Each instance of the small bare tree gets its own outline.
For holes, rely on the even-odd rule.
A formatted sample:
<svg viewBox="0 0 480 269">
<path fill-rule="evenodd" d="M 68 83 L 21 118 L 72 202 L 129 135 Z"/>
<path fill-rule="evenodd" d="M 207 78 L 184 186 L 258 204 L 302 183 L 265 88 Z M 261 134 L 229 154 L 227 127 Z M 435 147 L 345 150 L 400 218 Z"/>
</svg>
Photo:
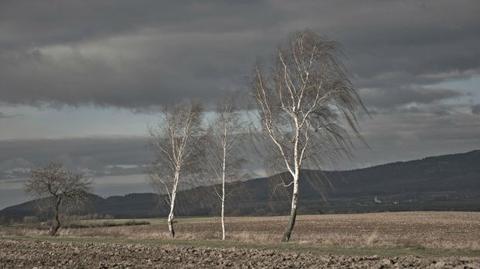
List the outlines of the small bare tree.
<svg viewBox="0 0 480 269">
<path fill-rule="evenodd" d="M 167 202 L 170 207 L 167 221 L 170 234 L 175 238 L 174 222 L 176 197 L 180 181 L 185 178 L 185 174 L 198 162 L 198 146 L 196 142 L 200 139 L 201 121 L 202 107 L 196 103 L 190 103 L 188 104 L 179 104 L 170 108 L 165 108 L 162 114 L 162 119 L 157 128 L 150 129 L 150 133 L 152 144 L 156 159 L 152 166 L 150 177 L 153 185 L 156 187 L 159 194 L 166 193 L 168 198 Z"/>
<path fill-rule="evenodd" d="M 359 98 L 338 59 L 338 46 L 336 42 L 323 39 L 316 34 L 308 30 L 294 34 L 287 45 L 278 49 L 273 66 L 270 73 L 264 72 L 258 65 L 255 70 L 254 91 L 263 130 L 269 141 L 273 142 L 273 147 L 279 159 L 291 176 L 291 181 L 284 186 L 293 185 L 290 218 L 283 236 L 282 241 L 289 241 L 296 219 L 299 194 L 300 173 L 305 160 L 315 161 L 330 155 L 331 150 L 347 152 L 351 145 L 347 130 L 344 126 L 348 126 L 357 134 L 356 112 L 358 108 L 363 106 Z"/>
<path fill-rule="evenodd" d="M 215 191 L 221 203 L 221 216 L 222 240 L 225 240 L 226 235 L 225 228 L 225 202 L 227 194 L 226 183 L 239 178 L 239 170 L 241 165 L 242 159 L 236 151 L 240 137 L 240 131 L 241 125 L 238 112 L 235 110 L 232 99 L 225 99 L 219 105 L 215 117 L 212 118 L 207 134 L 206 145 L 206 159 L 209 175 L 216 179 L 216 182 L 221 182 L 221 187 L 219 191 L 216 187 Z"/>
<path fill-rule="evenodd" d="M 82 204 L 86 198 L 91 185 L 91 181 L 84 178 L 82 174 L 76 174 L 64 168 L 62 164 L 56 163 L 51 163 L 45 167 L 32 170 L 30 178 L 25 184 L 25 191 L 34 196 L 47 202 L 47 207 L 49 210 L 53 210 L 53 219 L 50 231 L 50 235 L 55 236 L 62 225 L 61 219 L 66 207 L 72 205 L 76 207 Z"/>
</svg>

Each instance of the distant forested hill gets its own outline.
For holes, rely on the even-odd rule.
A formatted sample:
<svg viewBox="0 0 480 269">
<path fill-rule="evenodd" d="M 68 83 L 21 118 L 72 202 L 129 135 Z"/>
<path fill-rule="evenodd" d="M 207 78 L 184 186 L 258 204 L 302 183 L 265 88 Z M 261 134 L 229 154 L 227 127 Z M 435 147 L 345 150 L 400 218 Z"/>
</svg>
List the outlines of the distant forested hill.
<svg viewBox="0 0 480 269">
<path fill-rule="evenodd" d="M 327 171 L 303 170 L 300 192 L 300 212 L 309 214 L 322 213 L 333 213 L 420 210 L 447 210 L 480 211 L 480 150 L 466 153 L 431 157 L 420 160 L 393 163 L 362 169 L 347 171 Z M 287 214 L 290 205 L 289 196 L 290 190 L 281 186 L 282 178 L 287 182 L 288 174 L 280 174 L 269 178 L 260 178 L 228 184 L 230 193 L 226 203 L 226 215 L 272 215 Z M 146 193 L 104 198 L 91 194 L 90 205 L 82 214 L 91 213 L 116 217 L 148 217 L 165 216 L 168 210 L 164 198 L 150 193 Z M 219 201 L 213 189 L 219 186 L 204 186 L 180 192 L 178 196 L 177 216 L 217 215 L 219 211 Z M 35 203 L 31 201 L 4 209 L 0 213 L 0 219 L 21 219 L 25 216 L 35 215 Z"/>
</svg>

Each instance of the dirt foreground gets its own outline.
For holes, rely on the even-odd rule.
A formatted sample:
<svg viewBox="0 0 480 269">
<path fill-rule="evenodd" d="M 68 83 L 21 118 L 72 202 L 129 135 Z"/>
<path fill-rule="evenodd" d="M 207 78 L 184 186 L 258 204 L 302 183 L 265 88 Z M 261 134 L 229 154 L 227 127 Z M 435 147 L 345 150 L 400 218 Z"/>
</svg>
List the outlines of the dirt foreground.
<svg viewBox="0 0 480 269">
<path fill-rule="evenodd" d="M 231 248 L 186 247 L 182 246 L 150 246 L 138 244 L 125 244 L 70 242 L 50 242 L 42 241 L 2 239 L 0 243 L 0 268 L 144 268 L 480 268 L 480 258 L 462 258 L 458 257 L 440 258 L 429 257 L 425 258 L 411 256 L 386 258 L 375 256 L 358 256 L 316 255 L 312 253 L 301 253 L 270 250 Z"/>
</svg>

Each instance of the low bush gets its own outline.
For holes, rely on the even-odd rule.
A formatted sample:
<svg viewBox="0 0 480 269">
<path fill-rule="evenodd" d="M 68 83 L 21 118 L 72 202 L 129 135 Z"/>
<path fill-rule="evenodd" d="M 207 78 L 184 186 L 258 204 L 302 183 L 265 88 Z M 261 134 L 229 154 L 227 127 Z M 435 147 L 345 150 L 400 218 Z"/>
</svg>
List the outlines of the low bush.
<svg viewBox="0 0 480 269">
<path fill-rule="evenodd" d="M 64 226 L 64 228 L 71 228 L 76 229 L 87 228 L 108 227 L 127 226 L 146 225 L 150 225 L 150 222 L 146 221 L 141 221 L 130 220 L 126 221 L 118 222 L 112 221 L 95 222 L 83 223 L 72 223 Z"/>
</svg>

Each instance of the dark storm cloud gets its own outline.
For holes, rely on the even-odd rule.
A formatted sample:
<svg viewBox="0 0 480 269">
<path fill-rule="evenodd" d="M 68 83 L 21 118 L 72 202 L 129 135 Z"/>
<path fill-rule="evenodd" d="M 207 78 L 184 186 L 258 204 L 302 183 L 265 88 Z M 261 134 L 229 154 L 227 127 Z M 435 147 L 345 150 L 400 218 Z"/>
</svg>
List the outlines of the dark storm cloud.
<svg viewBox="0 0 480 269">
<path fill-rule="evenodd" d="M 137 138 L 86 138 L 64 139 L 12 140 L 0 141 L 0 172 L 14 168 L 17 163 L 27 163 L 33 166 L 38 166 L 45 165 L 51 161 L 61 161 L 69 166 L 94 169 L 102 169 L 105 165 L 126 164 L 146 164 L 150 163 L 153 157 L 147 146 L 149 142 L 147 138 L 135 137 Z"/>
<path fill-rule="evenodd" d="M 213 1 L 93 1 L 34 1 L 8 0 L 0 2 L 0 102 L 15 104 L 62 104 L 75 105 L 90 104 L 126 107 L 136 109 L 160 104 L 184 98 L 196 98 L 211 99 L 226 91 L 247 88 L 251 68 L 258 57 L 267 58 L 288 33 L 308 27 L 342 43 L 347 57 L 346 63 L 357 87 L 379 89 L 380 96 L 369 97 L 376 106 L 385 107 L 395 101 L 389 96 L 400 96 L 400 102 L 428 103 L 435 100 L 458 96 L 451 90 L 424 90 L 422 86 L 455 78 L 463 78 L 478 74 L 480 69 L 480 37 L 477 33 L 480 26 L 478 1 L 361 1 L 237 1 L 231 2 Z"/>
<path fill-rule="evenodd" d="M 474 105 L 471 107 L 472 111 L 473 115 L 474 114 L 480 115 L 480 104 L 475 104 L 477 105 Z"/>
</svg>

